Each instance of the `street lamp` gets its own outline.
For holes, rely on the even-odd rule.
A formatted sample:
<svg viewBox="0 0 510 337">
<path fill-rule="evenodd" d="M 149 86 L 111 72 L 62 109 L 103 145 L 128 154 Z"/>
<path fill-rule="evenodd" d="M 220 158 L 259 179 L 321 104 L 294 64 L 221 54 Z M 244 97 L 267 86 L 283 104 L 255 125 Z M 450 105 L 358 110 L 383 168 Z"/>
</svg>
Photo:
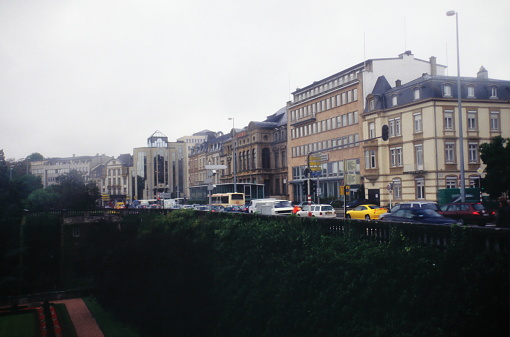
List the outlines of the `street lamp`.
<svg viewBox="0 0 510 337">
<path fill-rule="evenodd" d="M 233 126 L 232 134 L 233 150 L 232 161 L 233 159 L 233 178 L 234 188 L 234 192 L 237 192 L 237 179 L 236 175 L 237 175 L 236 155 L 236 151 L 235 130 L 235 122 L 234 118 L 228 118 L 228 120 L 232 120 Z"/>
<path fill-rule="evenodd" d="M 458 12 L 451 10 L 445 13 L 448 16 L 455 16 L 456 20 L 456 32 L 457 54 L 457 84 L 458 106 L 459 132 L 460 168 L 460 187 L 461 202 L 465 202 L 465 194 L 466 196 L 465 187 L 465 181 L 464 158 L 464 147 L 463 124 L 462 113 L 461 90 L 460 67 L 459 39 L 458 18 Z"/>
</svg>

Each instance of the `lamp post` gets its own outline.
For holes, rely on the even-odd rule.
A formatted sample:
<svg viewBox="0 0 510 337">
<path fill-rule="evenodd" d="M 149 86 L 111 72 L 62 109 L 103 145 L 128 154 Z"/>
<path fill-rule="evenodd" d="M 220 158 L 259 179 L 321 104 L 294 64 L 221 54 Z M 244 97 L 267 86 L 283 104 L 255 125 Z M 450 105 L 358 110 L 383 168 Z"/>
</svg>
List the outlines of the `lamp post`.
<svg viewBox="0 0 510 337">
<path fill-rule="evenodd" d="M 228 118 L 228 120 L 232 120 L 233 126 L 232 132 L 233 152 L 232 156 L 233 166 L 233 178 L 234 188 L 234 192 L 237 192 L 237 171 L 236 158 L 236 154 L 237 148 L 236 150 L 235 131 L 235 122 L 234 118 Z"/>
<path fill-rule="evenodd" d="M 456 33 L 457 55 L 457 85 L 458 107 L 459 131 L 459 137 L 460 165 L 460 188 L 461 202 L 465 202 L 465 194 L 466 196 L 465 187 L 465 181 L 464 158 L 464 147 L 463 124 L 462 112 L 461 91 L 460 66 L 459 40 L 458 17 L 458 12 L 451 10 L 445 13 L 448 16 L 455 16 L 456 20 Z"/>
</svg>

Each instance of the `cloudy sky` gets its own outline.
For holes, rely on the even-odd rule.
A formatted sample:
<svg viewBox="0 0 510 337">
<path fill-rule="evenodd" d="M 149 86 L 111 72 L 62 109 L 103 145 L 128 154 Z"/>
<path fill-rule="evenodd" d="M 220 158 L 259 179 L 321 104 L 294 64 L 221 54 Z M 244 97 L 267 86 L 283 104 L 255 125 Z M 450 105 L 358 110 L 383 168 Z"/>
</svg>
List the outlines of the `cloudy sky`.
<svg viewBox="0 0 510 337">
<path fill-rule="evenodd" d="M 234 117 L 236 128 L 245 127 L 251 120 L 260 121 L 285 105 L 293 91 L 368 59 L 395 57 L 409 49 L 418 58 L 426 60 L 436 55 L 438 63 L 449 66 L 449 75 L 457 75 L 455 28 L 455 18 L 445 16 L 446 11 L 453 9 L 459 12 L 461 71 L 462 76 L 475 76 L 482 64 L 489 72 L 489 77 L 510 80 L 510 19 L 510 0 L 462 1 L 436 0 L 425 1 L 333 0 L 215 0 L 137 0 L 0 0 L 0 147 L 8 158 L 21 159 L 34 152 L 50 157 L 103 154 L 115 156 L 146 145 L 146 139 L 158 129 L 172 140 L 206 129 L 227 132 L 233 127 L 229 117 Z"/>
</svg>

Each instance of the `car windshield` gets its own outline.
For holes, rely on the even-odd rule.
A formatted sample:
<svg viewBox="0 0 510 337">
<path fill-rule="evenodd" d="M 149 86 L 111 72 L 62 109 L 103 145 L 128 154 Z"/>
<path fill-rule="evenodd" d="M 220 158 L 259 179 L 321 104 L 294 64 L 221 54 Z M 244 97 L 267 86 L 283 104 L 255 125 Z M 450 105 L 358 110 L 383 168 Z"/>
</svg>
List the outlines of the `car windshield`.
<svg viewBox="0 0 510 337">
<path fill-rule="evenodd" d="M 289 207 L 291 208 L 293 207 L 290 201 L 286 201 L 286 200 L 284 201 L 279 201 L 275 202 L 274 207 L 277 208 L 285 208 Z"/>
</svg>

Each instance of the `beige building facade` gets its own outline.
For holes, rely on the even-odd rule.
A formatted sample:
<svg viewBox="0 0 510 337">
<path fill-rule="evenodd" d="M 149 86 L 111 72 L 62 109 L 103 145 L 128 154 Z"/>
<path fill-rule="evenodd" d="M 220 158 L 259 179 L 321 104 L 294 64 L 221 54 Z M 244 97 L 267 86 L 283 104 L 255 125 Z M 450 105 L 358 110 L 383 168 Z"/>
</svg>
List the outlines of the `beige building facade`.
<svg viewBox="0 0 510 337">
<path fill-rule="evenodd" d="M 484 166 L 480 158 L 479 147 L 482 143 L 488 143 L 493 136 L 510 137 L 510 81 L 493 80 L 488 78 L 486 70 L 482 69 L 477 77 L 462 77 L 461 94 L 465 181 L 460 182 L 460 135 L 458 107 L 457 77 L 425 75 L 415 80 L 400 86 L 391 87 L 385 78 L 381 78 L 371 94 L 367 96 L 367 106 L 363 114 L 364 137 L 369 137 L 371 130 L 378 130 L 385 124 L 389 126 L 389 141 L 379 139 L 363 144 L 366 188 L 381 191 L 381 203 L 386 204 L 403 201 L 420 200 L 436 201 L 438 189 L 459 188 L 463 184 L 467 187 L 478 187 Z"/>
<path fill-rule="evenodd" d="M 288 103 L 288 168 L 289 195 L 293 201 L 306 201 L 306 196 L 303 190 L 303 184 L 306 180 L 305 170 L 309 165 L 308 155 L 321 158 L 319 162 L 312 165 L 313 175 L 319 186 L 314 200 L 319 202 L 319 198 L 331 200 L 339 199 L 339 186 L 348 184 L 351 188 L 350 199 L 366 197 L 364 188 L 363 143 L 368 135 L 364 135 L 362 115 L 365 107 L 365 95 L 372 90 L 379 77 L 383 75 L 394 81 L 409 81 L 424 73 L 444 74 L 446 67 L 437 64 L 434 56 L 427 61 L 416 59 L 409 50 L 395 58 L 367 60 L 293 92 L 293 101 Z M 370 191 L 373 195 L 368 196 L 376 201 L 381 197 L 378 192 Z M 372 137 L 380 136 L 380 130 L 373 130 Z"/>
</svg>

